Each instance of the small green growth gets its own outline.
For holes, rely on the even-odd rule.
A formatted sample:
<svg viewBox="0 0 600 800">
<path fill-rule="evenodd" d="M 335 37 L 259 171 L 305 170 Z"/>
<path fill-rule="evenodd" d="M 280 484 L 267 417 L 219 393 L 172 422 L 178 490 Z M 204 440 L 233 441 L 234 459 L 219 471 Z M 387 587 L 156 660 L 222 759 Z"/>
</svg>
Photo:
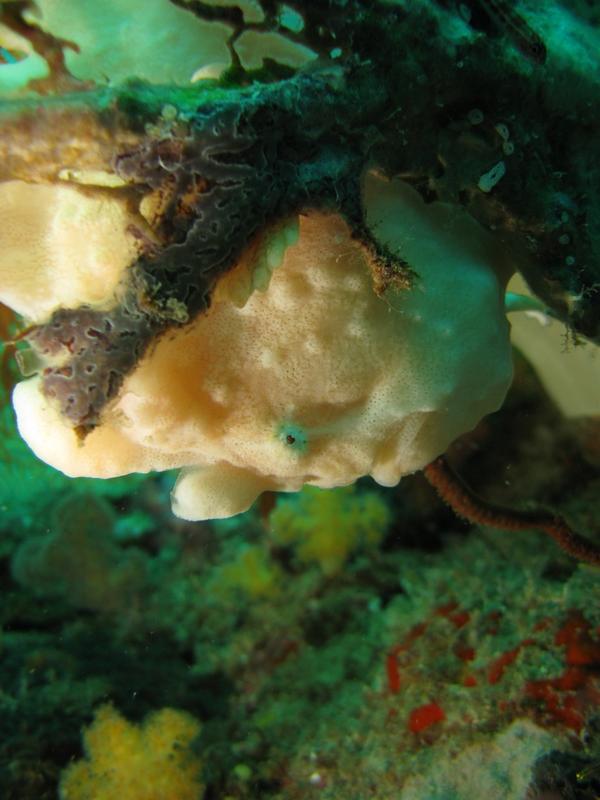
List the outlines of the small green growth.
<svg viewBox="0 0 600 800">
<path fill-rule="evenodd" d="M 278 439 L 289 449 L 299 454 L 303 454 L 307 451 L 308 445 L 308 437 L 306 431 L 300 426 L 294 423 L 287 422 L 281 424 L 278 430 L 277 435 Z"/>
</svg>

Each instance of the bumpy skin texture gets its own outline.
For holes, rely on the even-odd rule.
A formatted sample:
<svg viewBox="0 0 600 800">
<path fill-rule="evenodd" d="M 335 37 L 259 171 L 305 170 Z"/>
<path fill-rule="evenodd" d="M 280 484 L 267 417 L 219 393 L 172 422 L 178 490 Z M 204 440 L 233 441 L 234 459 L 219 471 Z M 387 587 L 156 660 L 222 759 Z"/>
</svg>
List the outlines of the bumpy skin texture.
<svg viewBox="0 0 600 800">
<path fill-rule="evenodd" d="M 247 24 L 238 9 L 200 3 L 176 3 L 202 19 L 231 24 L 232 67 L 219 86 L 156 87 L 139 82 L 101 89 L 82 84 L 81 93 L 3 104 L 0 176 L 54 182 L 62 169 L 83 165 L 114 172 L 127 181 L 128 200 L 139 216 L 130 227 L 140 241 L 140 254 L 124 276 L 113 309 L 65 308 L 28 336 L 32 344 L 49 362 L 43 376 L 43 390 L 82 437 L 93 430 L 137 363 L 162 336 L 207 312 L 215 285 L 266 226 L 294 212 L 323 208 L 340 212 L 357 238 L 375 255 L 376 289 L 409 284 L 409 267 L 375 242 L 364 222 L 358 186 L 367 166 L 376 165 L 385 175 L 402 177 L 428 202 L 438 200 L 460 206 L 508 247 L 533 290 L 580 334 L 600 338 L 599 196 L 597 191 L 598 71 L 577 72 L 549 42 L 544 63 L 515 42 L 514 30 L 489 13 L 490 3 L 477 2 L 479 10 L 467 24 L 447 0 L 410 5 L 359 0 L 295 0 L 291 3 L 304 17 L 304 30 L 285 34 L 310 48 L 324 60 L 289 78 L 291 70 L 267 64 L 260 74 L 247 75 L 234 53 L 233 42 L 246 30 L 265 31 L 278 27 L 279 4 L 264 0 L 264 21 Z M 159 196 L 156 218 L 139 225 L 140 198 Z M 162 134 L 153 133 L 166 103 L 174 110 L 178 121 Z M 481 179 L 502 160 L 507 171 L 497 185 L 482 189 Z M 52 88 L 73 90 L 61 77 Z M 17 6 L 6 19 L 20 16 Z"/>
<path fill-rule="evenodd" d="M 267 287 L 257 288 L 238 303 L 240 281 L 261 272 L 251 253 L 218 281 L 210 309 L 192 322 L 162 337 L 124 382 L 118 397 L 104 412 L 102 422 L 81 442 L 40 388 L 40 376 L 18 384 L 13 400 L 21 433 L 39 457 L 72 476 L 110 477 L 129 472 L 183 468 L 172 497 L 175 514 L 189 520 L 230 516 L 245 510 L 265 490 L 297 491 L 306 483 L 324 488 L 349 484 L 366 474 L 384 485 L 394 485 L 403 475 L 422 468 L 503 401 L 512 374 L 508 324 L 504 311 L 503 280 L 508 264 L 493 238 L 458 208 L 437 203 L 427 206 L 405 182 L 390 182 L 370 172 L 362 189 L 367 221 L 375 236 L 393 253 L 413 264 L 418 276 L 409 290 L 390 286 L 375 293 L 372 254 L 353 235 L 341 215 L 314 210 L 300 216 L 297 241 L 281 253 L 281 241 L 295 225 L 293 219 L 266 240 L 266 263 L 275 265 Z"/>
<path fill-rule="evenodd" d="M 162 244 L 147 243 L 145 252 L 130 271 L 124 298 L 111 312 L 88 309 L 58 310 L 47 324 L 35 328 L 27 338 L 42 357 L 67 356 L 58 366 L 49 366 L 44 373 L 44 392 L 59 401 L 62 412 L 84 436 L 98 423 L 104 406 L 117 395 L 124 379 L 145 352 L 153 339 L 167 329 L 190 321 L 209 307 L 211 292 L 218 278 L 235 264 L 244 250 L 268 223 L 305 208 L 334 207 L 341 211 L 383 264 L 391 258 L 371 237 L 362 219 L 359 183 L 369 149 L 361 135 L 350 137 L 348 132 L 369 109 L 355 107 L 346 95 L 330 91 L 333 83 L 343 78 L 337 70 L 318 76 L 301 76 L 230 101 L 195 109 L 182 133 L 143 143 L 139 148 L 116 157 L 115 172 L 130 183 L 167 194 L 155 233 Z M 403 265 L 396 259 L 398 273 Z"/>
</svg>

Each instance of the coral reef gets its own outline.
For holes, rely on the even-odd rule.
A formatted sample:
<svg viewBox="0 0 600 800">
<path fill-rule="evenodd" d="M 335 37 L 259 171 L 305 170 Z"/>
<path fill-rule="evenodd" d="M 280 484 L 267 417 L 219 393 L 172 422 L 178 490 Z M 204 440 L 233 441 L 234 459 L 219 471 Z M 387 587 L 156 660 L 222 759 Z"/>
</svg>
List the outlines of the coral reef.
<svg viewBox="0 0 600 800">
<path fill-rule="evenodd" d="M 54 799 L 61 773 L 80 757 L 80 730 L 108 699 L 127 719 L 139 721 L 164 707 L 180 708 L 202 723 L 193 756 L 202 764 L 206 797 L 338 800 L 350 796 L 424 800 L 439 796 L 475 800 L 484 786 L 491 794 L 525 800 L 553 791 L 574 798 L 593 794 L 600 746 L 596 732 L 600 685 L 599 591 L 596 570 L 575 564 L 536 534 L 509 534 L 486 529 L 468 530 L 449 515 L 417 476 L 390 490 L 369 483 L 328 493 L 311 488 L 304 494 L 261 503 L 241 516 L 207 523 L 185 523 L 173 517 L 166 506 L 171 482 L 152 476 L 97 500 L 90 494 L 112 482 L 88 483 L 77 500 L 63 499 L 65 482 L 44 484 L 48 531 L 19 528 L 14 516 L 3 536 L 2 666 L 0 784 L 7 799 Z M 508 505 L 527 495 L 552 504 L 579 527 L 591 528 L 598 509 L 597 454 L 592 425 L 565 421 L 544 397 L 532 371 L 518 359 L 516 381 L 504 408 L 455 445 L 451 457 L 484 493 Z M 389 508 L 388 526 L 371 521 L 372 543 L 350 549 L 352 525 L 365 521 L 361 495 L 377 509 Z M 339 542 L 337 570 L 327 570 L 334 519 L 351 535 Z M 279 508 L 289 517 L 290 530 L 305 532 L 282 543 L 276 529 Z M 306 558 L 307 542 L 320 557 Z M 28 488 L 37 503 L 39 484 Z M 132 575 L 131 564 L 144 566 Z"/>
<path fill-rule="evenodd" d="M 534 530 L 504 532 L 456 518 L 417 472 L 443 452 L 470 485 L 493 504 L 558 516 L 598 541 L 600 442 L 594 342 L 600 341 L 598 13 L 591 2 L 454 0 L 152 0 L 0 0 L 0 324 L 2 380 L 0 390 L 0 796 L 5 800 L 82 800 L 109 797 L 137 800 L 481 800 L 596 800 L 600 793 L 600 588 L 597 568 L 574 561 Z M 514 271 L 528 284 L 529 300 L 504 294 Z M 513 338 L 534 366 L 509 346 L 514 307 L 526 310 Z"/>
</svg>

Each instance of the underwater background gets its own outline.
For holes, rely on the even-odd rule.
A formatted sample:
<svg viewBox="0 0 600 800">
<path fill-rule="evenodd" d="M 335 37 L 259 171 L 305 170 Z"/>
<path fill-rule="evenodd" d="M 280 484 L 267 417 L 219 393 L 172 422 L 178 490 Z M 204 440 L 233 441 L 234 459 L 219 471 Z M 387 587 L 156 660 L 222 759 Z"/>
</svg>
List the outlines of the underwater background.
<svg viewBox="0 0 600 800">
<path fill-rule="evenodd" d="M 94 168 L 151 141 L 135 166 L 155 192 L 151 214 L 161 222 L 138 235 L 140 262 L 176 242 L 192 206 L 189 185 L 173 200 L 151 170 L 173 153 L 152 151 L 152 142 L 179 141 L 178 117 L 196 103 L 251 102 L 271 114 L 260 133 L 268 143 L 271 126 L 283 130 L 281 147 L 298 148 L 317 165 L 301 186 L 295 171 L 277 203 L 306 194 L 311 205 L 337 209 L 354 224 L 352 172 L 373 165 L 412 184 L 426 199 L 457 203 L 500 238 L 526 280 L 514 278 L 508 289 L 531 297 L 524 316 L 511 313 L 514 377 L 503 404 L 450 444 L 447 458 L 480 496 L 511 509 L 551 508 L 598 548 L 600 535 L 600 11 L 598 2 L 326 0 L 226 2 L 222 0 L 1 0 L 0 10 L 0 235 L 0 528 L 0 800 L 480 800 L 597 800 L 600 796 L 600 588 L 598 567 L 576 560 L 536 529 L 508 532 L 462 520 L 439 497 L 420 470 L 387 487 L 367 475 L 347 485 L 266 488 L 244 513 L 190 522 L 171 509 L 177 468 L 100 478 L 69 477 L 35 456 L 18 432 L 11 394 L 24 376 L 49 374 L 32 330 L 46 336 L 47 290 L 40 291 L 34 314 L 24 300 L 45 268 L 35 233 L 63 195 L 33 200 L 8 191 L 12 181 L 39 186 L 75 185 L 85 201 L 123 191 L 125 215 L 134 202 L 109 171 Z M 205 309 L 174 294 L 163 304 L 146 292 L 161 337 Z M 310 148 L 288 119 L 278 87 L 325 74 L 324 83 L 291 104 L 312 136 Z M 390 267 L 375 278 L 395 291 L 408 273 Z M 276 436 L 303 446 L 302 430 L 286 422 Z M 82 425 L 101 426 L 104 407 L 99 400 Z M 340 106 L 327 106 L 326 90 L 341 95 Z M 23 231 L 13 210 L 22 201 Z M 385 82 L 386 97 L 368 105 Z M 368 237 L 357 220 L 353 237 Z"/>
</svg>

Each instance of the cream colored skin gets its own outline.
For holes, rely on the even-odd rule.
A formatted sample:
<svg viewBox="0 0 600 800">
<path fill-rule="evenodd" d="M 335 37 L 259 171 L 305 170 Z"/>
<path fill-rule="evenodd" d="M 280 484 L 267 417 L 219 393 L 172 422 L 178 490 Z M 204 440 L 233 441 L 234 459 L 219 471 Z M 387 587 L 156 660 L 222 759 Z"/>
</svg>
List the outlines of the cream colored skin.
<svg viewBox="0 0 600 800">
<path fill-rule="evenodd" d="M 133 221 L 124 200 L 104 193 L 92 195 L 80 187 L 66 183 L 53 185 L 36 184 L 15 180 L 0 183 L 0 217 L 3 222 L 0 232 L 0 300 L 35 324 L 45 321 L 55 309 L 62 307 L 75 307 L 84 303 L 100 307 L 110 307 L 114 302 L 114 296 L 126 266 L 136 257 L 136 242 L 127 231 L 128 224 Z"/>
<path fill-rule="evenodd" d="M 298 242 L 292 245 L 297 218 L 265 237 L 265 248 L 224 277 L 209 312 L 185 328 L 164 337 L 126 380 L 121 392 L 99 426 L 82 443 L 40 389 L 39 376 L 20 383 L 15 389 L 14 402 L 21 434 L 40 458 L 71 476 L 111 477 L 131 472 L 183 468 L 173 493 L 173 512 L 190 520 L 229 516 L 247 509 L 263 490 L 296 491 L 306 484 L 328 487 L 346 485 L 368 474 L 383 485 L 393 485 L 404 475 L 424 467 L 460 435 L 501 405 L 512 377 L 509 328 L 504 311 L 504 285 L 511 268 L 492 238 L 459 209 L 439 204 L 425 206 L 415 191 L 398 181 L 389 182 L 372 174 L 366 178 L 364 193 L 368 222 L 377 237 L 409 262 L 419 276 L 412 289 L 375 295 L 367 256 L 339 216 L 315 211 L 300 218 Z M 275 249 L 281 264 L 272 269 L 267 285 L 253 278 L 258 265 L 275 264 Z M 240 285 L 247 286 L 250 275 L 248 297 L 240 297 Z"/>
</svg>

